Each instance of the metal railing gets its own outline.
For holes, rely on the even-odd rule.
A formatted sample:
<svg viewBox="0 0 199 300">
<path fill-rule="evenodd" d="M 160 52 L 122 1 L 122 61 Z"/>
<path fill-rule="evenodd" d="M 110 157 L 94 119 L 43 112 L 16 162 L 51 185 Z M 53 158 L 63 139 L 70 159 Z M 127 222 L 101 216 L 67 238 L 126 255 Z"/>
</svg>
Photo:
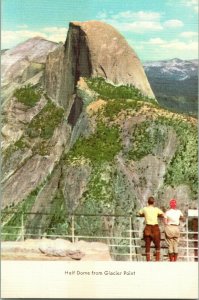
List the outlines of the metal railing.
<svg viewBox="0 0 199 300">
<path fill-rule="evenodd" d="M 2 241 L 6 235 L 8 241 L 8 237 L 16 236 L 16 233 L 4 231 L 4 225 L 6 225 L 6 229 L 17 230 L 17 241 L 21 240 L 23 241 L 27 238 L 61 238 L 68 239 L 73 243 L 82 240 L 99 241 L 108 244 L 111 256 L 115 260 L 145 261 L 145 249 L 142 234 L 142 229 L 132 229 L 133 221 L 135 217 L 123 215 L 109 215 L 75 214 L 67 216 L 70 221 L 70 229 L 67 234 L 49 234 L 44 231 L 42 227 L 35 226 L 31 227 L 26 227 L 24 216 L 31 215 L 37 215 L 46 216 L 51 214 L 45 213 L 30 213 L 21 213 L 20 226 L 8 226 L 5 221 L 2 225 Z M 118 229 L 116 235 L 113 230 L 105 230 L 105 234 L 97 235 L 93 234 L 82 234 L 78 232 L 76 220 L 78 217 L 88 218 L 92 217 L 97 218 L 108 218 L 109 222 L 113 224 L 117 218 L 125 218 L 129 228 L 122 231 Z M 188 224 L 188 218 L 185 226 L 186 230 L 180 232 L 179 249 L 179 260 L 190 261 L 198 261 L 198 232 L 189 231 Z M 164 231 L 160 234 L 163 238 L 161 240 L 161 260 L 168 260 L 168 252 L 164 237 Z M 5 214 L 11 214 L 16 213 L 13 211 L 9 211 Z M 38 233 L 28 232 L 27 231 L 32 229 Z M 50 228 L 51 231 L 58 229 L 56 228 Z M 151 251 L 155 248 L 152 244 Z M 118 235 L 118 231 L 120 231 L 121 235 Z"/>
</svg>

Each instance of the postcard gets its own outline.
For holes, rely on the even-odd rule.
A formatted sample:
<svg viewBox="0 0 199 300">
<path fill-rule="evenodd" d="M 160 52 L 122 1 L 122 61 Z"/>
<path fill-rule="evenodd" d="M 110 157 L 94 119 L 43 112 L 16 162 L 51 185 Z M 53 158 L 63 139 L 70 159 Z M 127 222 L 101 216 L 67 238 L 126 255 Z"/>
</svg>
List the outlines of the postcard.
<svg viewBox="0 0 199 300">
<path fill-rule="evenodd" d="M 2 299 L 17 298 L 71 298 L 190 299 L 196 299 L 198 295 L 198 138 L 197 132 L 198 100 L 198 1 L 174 0 L 98 0 L 2 0 L 1 55 L 1 154 L 1 295 Z"/>
</svg>

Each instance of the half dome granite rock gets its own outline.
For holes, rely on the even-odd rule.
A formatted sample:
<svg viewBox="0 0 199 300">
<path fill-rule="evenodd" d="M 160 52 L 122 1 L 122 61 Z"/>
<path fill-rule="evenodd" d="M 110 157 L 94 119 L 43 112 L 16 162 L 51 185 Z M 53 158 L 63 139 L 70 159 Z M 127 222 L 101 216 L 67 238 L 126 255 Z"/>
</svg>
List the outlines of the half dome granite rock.
<svg viewBox="0 0 199 300">
<path fill-rule="evenodd" d="M 111 25 L 98 21 L 89 21 L 85 22 L 70 22 L 66 41 L 64 47 L 62 46 L 49 54 L 49 58 L 47 59 L 45 81 L 45 88 L 49 96 L 55 99 L 58 103 L 62 105 L 68 114 L 74 100 L 72 96 L 76 90 L 76 85 L 80 77 L 102 77 L 115 85 L 131 85 L 139 89 L 144 96 L 148 96 L 150 98 L 155 98 L 141 63 L 135 52 L 129 45 L 123 36 L 115 29 Z M 59 95 L 52 90 L 52 86 L 58 87 L 59 91 Z M 59 61 L 56 59 L 59 55 Z M 64 53 L 63 57 L 63 50 L 65 47 Z"/>
<path fill-rule="evenodd" d="M 145 96 L 154 98 L 154 95 L 149 84 L 140 60 L 132 48 L 128 44 L 124 37 L 114 28 L 110 25 L 99 21 L 89 21 L 87 22 L 70 22 L 70 30 L 75 31 L 79 33 L 80 48 L 85 43 L 88 49 L 88 58 L 90 65 L 91 75 L 95 77 L 102 77 L 116 84 L 132 85 L 140 89 Z M 84 61 L 80 59 L 80 63 L 84 64 Z"/>
</svg>

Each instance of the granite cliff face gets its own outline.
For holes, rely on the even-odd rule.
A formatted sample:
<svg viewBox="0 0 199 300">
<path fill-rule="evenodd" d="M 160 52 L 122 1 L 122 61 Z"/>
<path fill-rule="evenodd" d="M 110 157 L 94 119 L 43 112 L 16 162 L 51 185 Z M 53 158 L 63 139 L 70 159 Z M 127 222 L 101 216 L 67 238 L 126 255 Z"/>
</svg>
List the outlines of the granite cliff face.
<svg viewBox="0 0 199 300">
<path fill-rule="evenodd" d="M 23 80 L 23 76 L 6 72 L 8 55 L 11 51 L 15 60 L 15 49 L 4 52 L 5 70 L 3 79 L 10 91 L 4 100 L 2 130 L 2 191 L 3 196 L 2 207 L 4 212 L 2 222 L 4 232 L 9 232 L 9 226 L 18 226 L 21 221 L 20 217 L 23 212 L 41 213 L 25 215 L 24 222 L 27 233 L 38 235 L 45 233 L 63 234 L 70 233 L 71 218 L 66 216 L 74 213 L 85 214 L 103 214 L 134 215 L 139 208 L 145 204 L 148 196 L 153 195 L 157 198 L 157 206 L 166 207 L 171 197 L 176 197 L 182 210 L 196 206 L 197 190 L 197 132 L 196 119 L 162 109 L 156 101 L 139 60 L 122 36 L 111 26 L 100 22 L 91 21 L 87 22 L 71 22 L 65 45 L 48 42 L 37 39 L 37 46 L 29 58 L 30 66 L 33 61 L 42 64 L 42 71 L 34 72 Z M 103 234 L 104 230 L 110 234 L 115 231 L 118 235 L 126 230 L 128 219 L 118 221 L 106 217 L 90 220 L 76 219 L 77 233 L 86 235 L 91 229 L 93 234 Z M 20 66 L 23 74 L 27 73 L 23 67 L 24 57 Z M 20 236 L 20 232 L 16 230 L 13 240 Z M 6 213 L 10 208 L 15 209 L 15 213 Z M 41 79 L 34 81 L 35 75 Z M 29 81 L 32 85 L 24 87 Z M 38 234 L 38 225 L 42 229 Z M 14 90 L 17 82 L 18 91 Z"/>
</svg>

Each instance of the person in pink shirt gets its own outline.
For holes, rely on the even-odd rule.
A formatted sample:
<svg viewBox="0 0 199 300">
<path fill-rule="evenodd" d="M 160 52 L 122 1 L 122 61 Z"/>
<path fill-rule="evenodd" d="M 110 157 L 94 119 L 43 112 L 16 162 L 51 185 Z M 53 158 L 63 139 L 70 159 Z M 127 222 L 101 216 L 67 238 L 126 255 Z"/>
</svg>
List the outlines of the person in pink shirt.
<svg viewBox="0 0 199 300">
<path fill-rule="evenodd" d="M 180 232 L 179 226 L 180 224 L 180 220 L 184 220 L 183 214 L 182 214 L 181 210 L 177 209 L 177 203 L 175 199 L 171 199 L 169 205 L 170 205 L 170 209 L 168 209 L 164 215 L 165 221 L 165 239 L 168 245 L 169 259 L 171 261 L 177 261 L 178 253 L 178 247 Z"/>
</svg>

